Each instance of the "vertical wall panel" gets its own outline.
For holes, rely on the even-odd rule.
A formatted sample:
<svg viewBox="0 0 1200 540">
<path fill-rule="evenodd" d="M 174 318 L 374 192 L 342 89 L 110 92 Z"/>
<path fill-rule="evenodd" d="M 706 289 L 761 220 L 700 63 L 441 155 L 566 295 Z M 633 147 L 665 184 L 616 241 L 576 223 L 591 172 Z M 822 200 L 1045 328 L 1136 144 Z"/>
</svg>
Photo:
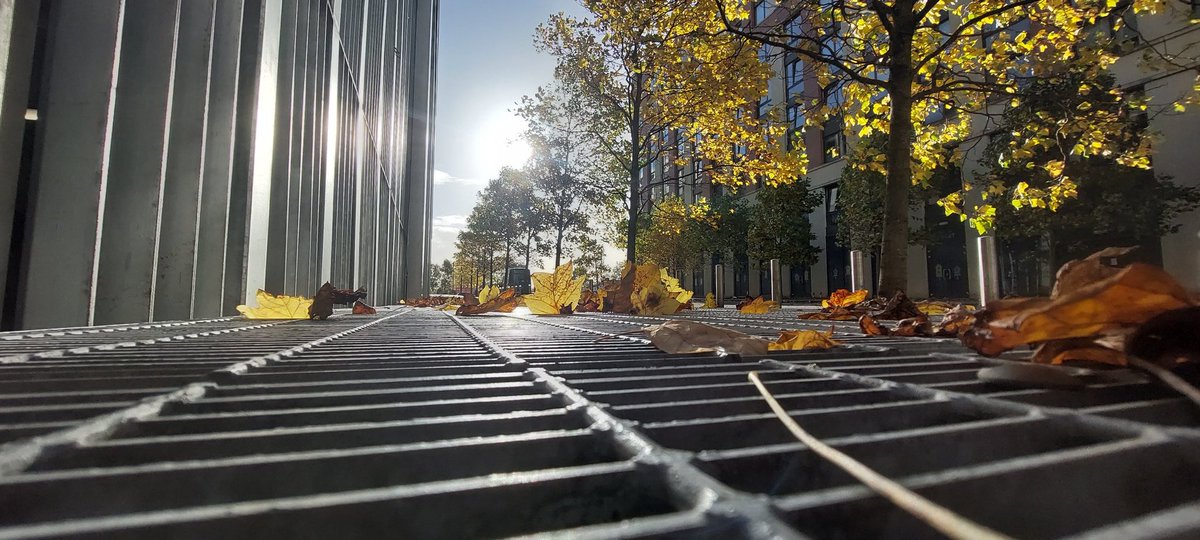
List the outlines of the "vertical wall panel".
<svg viewBox="0 0 1200 540">
<path fill-rule="evenodd" d="M 179 14 L 179 0 L 126 0 L 109 158 L 109 174 L 104 201 L 94 295 L 93 322 L 99 324 L 146 321 L 150 316 L 153 293 L 153 279 L 163 181 L 165 177 L 166 142 L 170 134 L 171 120 L 170 112 Z"/>
<path fill-rule="evenodd" d="M 178 40 L 170 117 L 172 122 L 168 143 L 156 267 L 153 319 L 188 319 L 192 313 L 192 288 L 198 216 L 202 201 L 200 182 L 206 165 L 204 160 L 211 59 L 214 0 L 189 0 L 180 4 Z"/>
<path fill-rule="evenodd" d="M 48 25 L 43 77 L 27 77 L 23 84 L 39 88 L 39 121 L 31 143 L 8 144 L 22 121 L 5 121 L 0 138 L 31 162 L 29 219 L 17 222 L 27 233 L 14 258 L 23 270 L 7 284 L 23 299 L 14 304 L 17 325 L 39 327 L 230 315 L 259 288 L 282 293 L 311 294 L 325 278 L 342 287 L 367 286 L 370 302 L 385 303 L 422 292 L 421 276 L 427 260 L 430 147 L 436 0 L 59 0 L 33 18 Z M 4 85 L 2 108 L 8 120 L 17 101 Z M 16 11 L 11 0 L 0 0 L 0 18 Z M 55 302 L 41 302 L 43 291 L 53 290 Z"/>
<path fill-rule="evenodd" d="M 235 141 L 236 96 L 239 78 L 239 51 L 241 40 L 243 2 L 239 0 L 216 0 L 210 74 L 209 102 L 201 193 L 194 268 L 192 309 L 191 317 L 214 317 L 222 314 L 222 305 L 230 188 L 232 178 L 233 152 Z"/>
<path fill-rule="evenodd" d="M 107 155 L 117 61 L 114 51 L 120 50 L 124 1 L 115 0 L 88 2 L 61 2 L 54 5 L 46 56 L 54 69 L 48 72 L 40 108 L 38 156 L 34 166 L 38 181 L 33 189 L 26 274 L 19 325 L 26 328 L 87 325 L 90 321 L 91 289 L 101 197 L 108 176 Z M 53 291 L 54 302 L 45 302 L 46 291 Z"/>
</svg>

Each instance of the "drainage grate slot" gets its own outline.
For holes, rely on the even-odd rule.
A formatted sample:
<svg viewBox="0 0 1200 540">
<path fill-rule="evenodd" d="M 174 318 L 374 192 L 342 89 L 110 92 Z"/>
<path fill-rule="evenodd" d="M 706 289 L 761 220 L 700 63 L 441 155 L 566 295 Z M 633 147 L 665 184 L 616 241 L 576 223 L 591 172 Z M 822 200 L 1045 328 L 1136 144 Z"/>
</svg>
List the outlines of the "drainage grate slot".
<svg viewBox="0 0 1200 540">
<path fill-rule="evenodd" d="M 894 478 L 1054 451 L 1112 441 L 1114 437 L 1047 420 L 1012 419 L 1000 421 L 939 427 L 906 435 L 864 440 L 859 437 L 828 440 L 832 445 L 882 474 Z M 720 452 L 702 454 L 699 458 L 703 468 L 728 485 L 744 491 L 772 495 L 784 495 L 858 485 L 858 481 L 802 445 L 794 444 L 787 447 L 752 453 L 739 452 L 725 458 Z"/>
<path fill-rule="evenodd" d="M 733 415 L 769 413 L 770 409 L 762 397 L 741 398 L 695 401 L 681 401 L 612 407 L 611 412 L 616 416 L 640 422 L 659 422 L 703 418 L 716 418 Z M 857 389 L 843 391 L 788 394 L 775 393 L 775 397 L 785 407 L 794 410 L 844 407 L 883 403 L 894 403 L 917 399 L 913 397 L 905 397 L 881 390 Z"/>
<path fill-rule="evenodd" d="M 208 433 L 157 437 L 125 437 L 81 447 L 69 453 L 62 453 L 35 463 L 29 470 L 43 470 L 125 466 L 164 461 L 194 460 L 303 451 L 330 450 L 368 446 L 397 445 L 444 440 L 519 434 L 528 432 L 583 429 L 589 424 L 578 415 L 560 409 L 534 412 L 450 417 L 364 424 L 337 424 L 298 428 L 279 428 L 254 431 Z"/>
<path fill-rule="evenodd" d="M 869 433 L 883 433 L 931 426 L 970 422 L 986 418 L 983 413 L 943 401 L 919 401 L 907 403 L 865 406 L 849 409 L 790 411 L 793 417 L 815 436 L 827 438 Z M 772 414 L 726 418 L 688 422 L 644 424 L 644 429 L 656 440 L 669 447 L 695 451 L 738 448 L 795 442 L 795 438 Z"/>
<path fill-rule="evenodd" d="M 967 517 L 1018 538 L 1055 538 L 1178 505 L 1200 497 L 1200 483 L 1178 482 L 1175 476 L 1200 466 L 1193 450 L 1180 448 L 1167 444 L 1131 441 L 1079 448 L 971 468 L 950 469 L 907 479 L 905 483 L 923 495 Z M 815 537 L 917 538 L 937 536 L 925 525 L 881 499 L 855 486 L 821 498 L 814 493 L 781 500 L 779 505 L 787 511 L 789 521 L 800 530 Z"/>
<path fill-rule="evenodd" d="M 52 472 L 7 478 L 0 483 L 0 503 L 5 509 L 0 524 L 24 524 L 66 518 L 53 502 L 70 499 L 74 510 L 70 518 L 89 517 L 112 514 L 356 490 L 441 481 L 485 475 L 518 472 L 615 461 L 622 459 L 614 450 L 586 432 L 539 433 L 399 447 L 365 447 L 350 451 L 291 454 L 107 469 L 93 469 L 56 473 Z"/>
<path fill-rule="evenodd" d="M 752 384 L 745 380 L 732 383 L 685 386 L 674 386 L 675 379 L 662 383 L 672 385 L 654 388 L 623 390 L 589 391 L 585 394 L 594 401 L 614 405 L 630 405 L 676 401 L 690 401 L 710 399 L 743 398 L 756 398 L 761 400 L 761 396 Z M 767 387 L 775 394 L 813 393 L 860 389 L 860 385 L 832 378 L 793 379 L 779 380 L 766 383 Z M 573 386 L 576 381 L 570 381 Z"/>
</svg>

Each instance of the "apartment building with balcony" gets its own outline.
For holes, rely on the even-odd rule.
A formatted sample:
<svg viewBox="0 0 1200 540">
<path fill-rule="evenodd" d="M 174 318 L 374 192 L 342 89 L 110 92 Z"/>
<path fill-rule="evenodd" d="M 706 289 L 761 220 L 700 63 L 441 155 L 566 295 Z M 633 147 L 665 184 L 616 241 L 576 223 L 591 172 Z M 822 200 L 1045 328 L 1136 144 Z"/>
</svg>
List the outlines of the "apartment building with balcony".
<svg viewBox="0 0 1200 540">
<path fill-rule="evenodd" d="M 821 253 L 817 264 L 799 269 L 783 265 L 782 290 L 784 298 L 824 297 L 837 288 L 849 288 L 849 249 L 837 240 L 839 183 L 847 155 L 857 141 L 837 117 L 817 126 L 804 126 L 804 100 L 836 101 L 840 97 L 836 86 L 822 89 L 801 57 L 765 45 L 759 55 L 774 65 L 777 76 L 770 82 L 767 95 L 756 105 L 760 114 L 770 107 L 782 107 L 791 131 L 782 144 L 803 146 L 810 160 L 807 177 L 811 188 L 821 194 L 822 204 L 808 216 Z M 1166 71 L 1146 69 L 1139 58 L 1149 49 L 1193 53 L 1200 48 L 1200 10 L 1200 1 L 1190 1 L 1192 21 L 1179 13 L 1124 17 L 1125 30 L 1113 30 L 1123 56 L 1111 70 L 1119 87 L 1144 93 L 1154 103 L 1169 103 L 1190 90 L 1200 65 Z M 936 241 L 908 246 L 908 292 L 912 297 L 975 298 L 979 292 L 978 232 L 973 227 L 931 203 L 911 212 L 910 224 L 924 227 Z M 1200 140 L 1200 112 L 1192 108 L 1183 113 L 1149 117 L 1149 130 L 1157 135 L 1152 162 L 1153 174 L 1168 176 L 1181 185 L 1200 186 L 1200 155 L 1195 150 L 1195 141 Z M 677 192 L 688 203 L 700 196 L 711 197 L 729 190 L 707 183 L 698 162 L 675 168 L 670 161 L 687 147 L 673 131 L 663 137 L 673 148 L 661 161 L 646 168 L 644 176 L 649 198 Z M 1200 290 L 1200 212 L 1191 212 L 1178 218 L 1179 232 L 1161 238 L 1158 245 L 1143 246 L 1150 255 L 1189 288 Z M 724 261 L 719 254 L 711 262 L 723 262 L 726 294 L 740 296 L 769 293 L 768 262 L 739 258 Z M 800 23 L 785 1 L 763 0 L 754 4 L 752 24 L 786 28 Z M 962 163 L 964 180 L 969 181 L 982 174 L 979 163 L 988 135 L 980 129 L 971 136 L 981 144 L 963 144 L 969 149 Z M 698 291 L 712 291 L 713 264 L 679 271 L 680 277 Z M 1055 269 L 1046 263 L 1034 268 L 1008 268 L 1006 272 L 1033 273 L 1044 288 L 1051 284 Z M 753 204 L 759 186 L 753 185 L 738 190 L 736 195 Z M 1009 278 L 1004 294 L 1029 294 L 1038 292 L 1017 288 Z M 877 276 L 877 262 L 867 256 L 872 290 Z M 1112 25 L 1112 21 L 1099 21 L 1099 25 Z"/>
</svg>

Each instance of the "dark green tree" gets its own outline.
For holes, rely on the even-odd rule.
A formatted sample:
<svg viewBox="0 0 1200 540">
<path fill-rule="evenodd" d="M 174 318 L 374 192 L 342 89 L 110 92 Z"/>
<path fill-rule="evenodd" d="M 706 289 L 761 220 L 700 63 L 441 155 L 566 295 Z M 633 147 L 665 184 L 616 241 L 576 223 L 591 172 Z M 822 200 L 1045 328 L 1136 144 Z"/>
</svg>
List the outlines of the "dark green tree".
<svg viewBox="0 0 1200 540">
<path fill-rule="evenodd" d="M 821 195 L 809 189 L 808 179 L 801 179 L 791 184 L 782 184 L 776 187 L 763 187 L 757 194 L 757 205 L 751 210 L 746 240 L 747 254 L 751 257 L 761 260 L 778 258 L 783 264 L 808 266 L 816 263 L 821 248 L 814 246 L 815 238 L 807 215 L 823 201 Z"/>
<path fill-rule="evenodd" d="M 1070 121 L 1076 109 L 1086 101 L 1094 105 L 1097 100 L 1079 95 L 1080 80 L 1035 81 L 1021 106 L 1007 110 L 981 158 L 981 164 L 989 169 L 984 182 L 1014 186 L 1004 190 L 994 189 L 988 197 L 1008 197 L 1020 202 L 1019 190 L 1045 190 L 1055 181 L 1045 169 L 1031 165 L 1062 159 L 1066 176 L 1088 179 L 1079 183 L 1077 197 L 1066 200 L 1055 212 L 1039 204 L 1019 211 L 1014 204 L 997 205 L 996 233 L 1002 247 L 1007 285 L 1012 293 L 1031 294 L 1048 291 L 1054 269 L 1063 263 L 1111 246 L 1141 246 L 1135 257 L 1150 262 L 1160 262 L 1159 237 L 1178 231 L 1177 216 L 1200 207 L 1200 190 L 1176 184 L 1166 177 L 1155 176 L 1152 171 L 1120 165 L 1115 159 L 1095 156 L 1086 158 L 1047 151 L 1014 157 L 1010 144 L 1013 134 L 1036 119 Z M 1127 145 L 1145 144 L 1146 117 L 1138 103 L 1115 101 L 1092 106 L 1110 107 L 1112 113 L 1126 118 L 1121 128 L 1128 132 Z M 1104 94 L 1114 86 L 1112 76 L 1089 81 L 1093 92 Z"/>
</svg>

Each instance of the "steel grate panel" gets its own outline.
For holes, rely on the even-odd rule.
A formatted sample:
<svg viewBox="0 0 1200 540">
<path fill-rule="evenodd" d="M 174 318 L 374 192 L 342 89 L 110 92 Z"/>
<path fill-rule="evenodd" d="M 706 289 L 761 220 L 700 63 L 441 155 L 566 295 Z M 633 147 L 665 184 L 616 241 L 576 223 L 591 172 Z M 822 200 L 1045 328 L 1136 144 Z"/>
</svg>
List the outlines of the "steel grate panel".
<svg viewBox="0 0 1200 540">
<path fill-rule="evenodd" d="M 436 311 L 398 309 L 376 315 L 266 326 L 218 321 L 152 329 L 135 325 L 111 333 L 145 332 L 138 343 L 116 339 L 68 352 L 47 345 L 1 367 L 0 399 L 0 434 L 13 441 L 0 448 L 0 506 L 0 538 L 119 536 L 155 538 L 307 534 L 329 536 L 498 536 L 564 533 L 585 538 L 935 537 L 932 532 L 800 446 L 771 413 L 745 376 L 754 369 L 800 424 L 857 458 L 973 519 L 1020 537 L 1044 538 L 1075 534 L 1149 538 L 1156 529 L 1200 533 L 1200 521 L 1189 517 L 1200 499 L 1200 487 L 1187 480 L 1197 471 L 1198 415 L 1172 395 L 1139 379 L 1097 380 L 1083 392 L 1002 389 L 976 380 L 977 369 L 1000 361 L 975 356 L 953 341 L 862 337 L 853 322 L 833 324 L 842 347 L 823 352 L 790 352 L 762 358 L 664 354 L 627 331 L 666 319 L 600 314 L 547 318 L 493 315 L 461 319 Z M 679 315 L 768 337 L 783 328 L 829 329 L 830 324 L 796 321 L 792 312 L 746 317 L 729 310 L 705 310 Z"/>
</svg>

